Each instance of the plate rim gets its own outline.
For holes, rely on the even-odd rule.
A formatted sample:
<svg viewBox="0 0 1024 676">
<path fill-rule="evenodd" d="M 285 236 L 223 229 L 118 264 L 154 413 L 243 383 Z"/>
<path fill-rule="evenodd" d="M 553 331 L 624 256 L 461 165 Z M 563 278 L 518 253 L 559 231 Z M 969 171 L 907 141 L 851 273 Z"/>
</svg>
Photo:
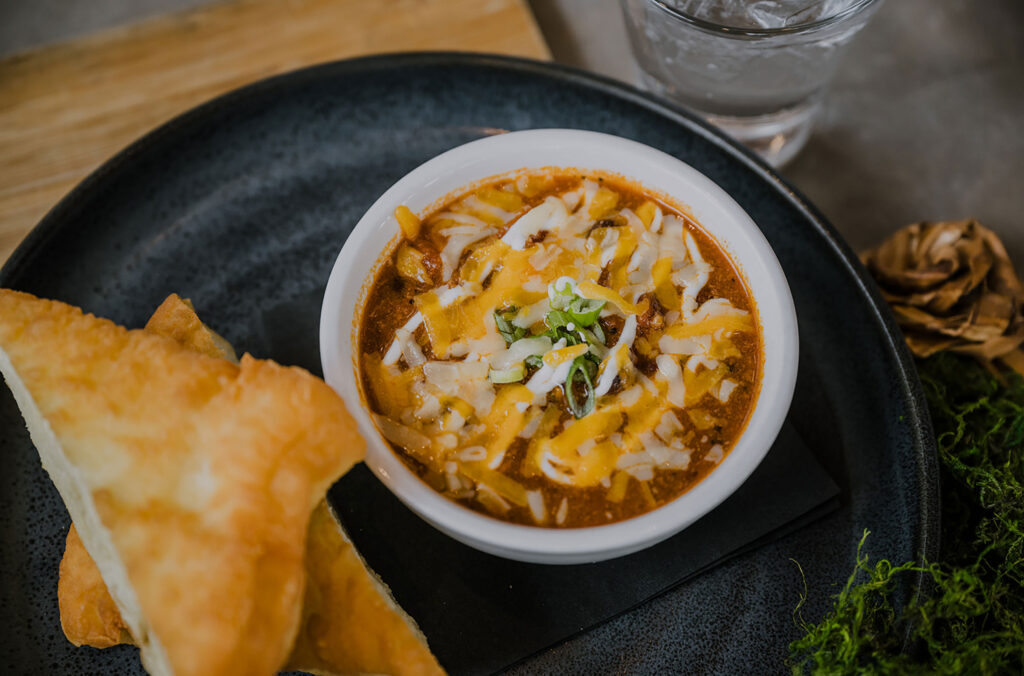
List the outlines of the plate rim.
<svg viewBox="0 0 1024 676">
<path fill-rule="evenodd" d="M 21 275 L 50 242 L 70 226 L 67 216 L 75 211 L 78 204 L 90 198 L 96 188 L 165 137 L 177 135 L 220 110 L 229 109 L 281 87 L 294 87 L 310 81 L 413 67 L 476 67 L 507 71 L 538 78 L 558 80 L 628 102 L 671 121 L 706 140 L 767 182 L 818 231 L 840 260 L 870 304 L 873 317 L 895 359 L 897 379 L 909 409 L 909 422 L 917 473 L 919 524 L 913 545 L 918 561 L 937 561 L 940 549 L 940 510 L 939 473 L 936 440 L 922 386 L 913 359 L 894 318 L 875 283 L 855 253 L 823 214 L 795 187 L 751 151 L 695 115 L 669 101 L 624 82 L 563 64 L 513 56 L 473 52 L 437 51 L 416 51 L 371 55 L 331 61 L 285 72 L 227 91 L 156 126 L 107 159 L 64 195 L 29 232 L 0 269 L 0 287 L 10 287 L 10 282 Z M 913 577 L 911 597 L 931 595 L 930 577 L 922 570 Z M 904 636 L 904 652 L 912 650 L 909 626 Z"/>
</svg>

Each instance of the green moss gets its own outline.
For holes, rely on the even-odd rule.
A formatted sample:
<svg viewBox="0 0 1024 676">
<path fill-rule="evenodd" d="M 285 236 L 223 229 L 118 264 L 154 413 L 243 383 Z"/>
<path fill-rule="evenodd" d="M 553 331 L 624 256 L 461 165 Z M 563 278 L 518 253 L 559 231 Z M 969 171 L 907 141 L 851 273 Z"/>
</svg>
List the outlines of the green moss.
<svg viewBox="0 0 1024 676">
<path fill-rule="evenodd" d="M 918 363 L 937 438 L 942 480 L 942 559 L 938 562 L 892 564 L 884 559 L 871 564 L 867 531 L 858 546 L 854 571 L 835 600 L 831 612 L 817 624 L 806 623 L 797 610 L 797 620 L 806 634 L 790 645 L 790 661 L 794 674 L 985 674 L 1024 673 L 1024 380 L 1012 373 L 1002 382 L 973 360 L 943 354 Z M 922 573 L 934 583 L 934 592 L 898 611 L 891 596 L 902 578 Z M 908 636 L 913 650 L 902 651 Z"/>
</svg>

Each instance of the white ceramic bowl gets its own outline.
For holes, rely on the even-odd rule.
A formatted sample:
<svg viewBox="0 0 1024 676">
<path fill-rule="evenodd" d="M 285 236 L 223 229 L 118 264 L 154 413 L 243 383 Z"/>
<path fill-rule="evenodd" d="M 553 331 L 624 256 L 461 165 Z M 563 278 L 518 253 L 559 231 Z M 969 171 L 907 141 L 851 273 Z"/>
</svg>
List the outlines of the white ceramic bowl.
<svg viewBox="0 0 1024 676">
<path fill-rule="evenodd" d="M 388 189 L 363 216 L 344 245 L 331 274 L 322 306 L 320 334 L 321 360 L 326 381 L 341 394 L 368 443 L 366 462 L 374 473 L 406 505 L 438 529 L 474 548 L 511 559 L 554 564 L 592 562 L 620 556 L 648 547 L 682 530 L 725 500 L 749 477 L 772 445 L 790 405 L 797 372 L 798 332 L 792 298 L 782 269 L 764 236 L 743 209 L 712 181 L 683 162 L 650 147 L 618 137 L 586 131 L 553 129 L 514 132 L 488 137 L 452 149 L 419 166 Z M 398 228 L 392 213 L 402 203 L 421 215 L 443 204 L 438 200 L 480 180 L 525 168 L 557 167 L 602 170 L 622 176 L 652 190 L 671 196 L 711 235 L 741 269 L 758 309 L 764 348 L 762 383 L 751 420 L 733 449 L 709 476 L 675 500 L 649 513 L 610 525 L 573 529 L 541 528 L 507 523 L 470 510 L 440 495 L 419 479 L 393 452 L 373 423 L 363 399 L 353 346 L 365 296 L 381 257 L 398 240 Z"/>
</svg>

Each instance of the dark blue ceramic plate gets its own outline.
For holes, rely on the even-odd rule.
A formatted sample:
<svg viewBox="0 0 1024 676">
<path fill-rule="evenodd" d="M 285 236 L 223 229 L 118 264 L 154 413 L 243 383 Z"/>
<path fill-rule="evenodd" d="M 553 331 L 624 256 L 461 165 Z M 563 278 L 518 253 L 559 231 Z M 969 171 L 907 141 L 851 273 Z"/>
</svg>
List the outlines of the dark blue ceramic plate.
<svg viewBox="0 0 1024 676">
<path fill-rule="evenodd" d="M 200 314 L 240 350 L 266 355 L 262 313 L 323 286 L 343 240 L 363 211 L 397 178 L 443 150 L 500 130 L 569 126 L 615 134 L 655 146 L 691 164 L 729 192 L 762 228 L 787 272 L 799 315 L 801 364 L 790 421 L 842 487 L 842 508 L 820 521 L 745 555 L 513 668 L 514 673 L 771 673 L 785 671 L 786 644 L 799 635 L 792 613 L 805 589 L 798 562 L 808 585 L 803 617 L 818 619 L 851 569 L 863 529 L 871 529 L 867 553 L 896 561 L 937 554 L 937 475 L 932 434 L 912 361 L 885 306 L 852 252 L 810 204 L 751 155 L 692 117 L 629 87 L 557 66 L 488 56 L 431 54 L 378 57 L 325 65 L 258 83 L 204 105 L 148 135 L 108 162 L 59 204 L 32 233 L 0 272 L 0 285 L 66 301 L 129 326 L 140 326 L 170 290 L 195 299 Z M 6 626 L 0 660 L 12 673 L 119 673 L 140 671 L 134 649 L 75 650 L 61 634 L 55 599 L 56 575 L 68 521 L 65 509 L 39 463 L 8 392 L 0 390 L 0 609 Z"/>
</svg>

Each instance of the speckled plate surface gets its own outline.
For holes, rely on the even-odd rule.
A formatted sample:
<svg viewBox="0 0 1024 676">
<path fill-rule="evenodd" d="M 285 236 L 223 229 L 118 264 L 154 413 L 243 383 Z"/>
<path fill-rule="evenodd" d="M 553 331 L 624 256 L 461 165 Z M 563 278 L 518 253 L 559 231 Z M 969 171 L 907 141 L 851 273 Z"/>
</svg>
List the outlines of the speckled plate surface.
<svg viewBox="0 0 1024 676">
<path fill-rule="evenodd" d="M 798 309 L 801 345 L 800 374 L 790 420 L 842 488 L 842 509 L 784 538 L 727 562 L 695 580 L 512 668 L 512 673 L 784 673 L 787 643 L 799 634 L 791 615 L 805 588 L 796 561 L 808 583 L 804 617 L 819 618 L 851 568 L 858 539 L 869 528 L 868 554 L 896 561 L 937 554 L 937 476 L 933 438 L 913 365 L 888 312 L 855 257 L 831 227 L 798 193 L 746 152 L 689 116 L 628 87 L 557 66 L 488 56 L 429 54 L 388 56 L 329 64 L 261 82 L 208 103 L 146 136 L 104 165 L 53 210 L 0 270 L 0 285 L 66 301 L 129 326 L 139 326 L 171 290 L 196 300 L 198 312 L 240 350 L 268 354 L 261 313 L 323 286 L 343 240 L 361 214 L 394 180 L 441 151 L 489 133 L 540 127 L 570 127 L 614 133 L 662 149 L 696 167 L 730 193 L 764 231 L 786 271 Z M 56 604 L 56 577 L 69 517 L 34 452 L 12 399 L 4 387 L 0 392 L 0 607 L 4 620 L 0 660 L 12 673 L 135 673 L 141 670 L 134 648 L 74 649 L 61 634 Z"/>
</svg>

